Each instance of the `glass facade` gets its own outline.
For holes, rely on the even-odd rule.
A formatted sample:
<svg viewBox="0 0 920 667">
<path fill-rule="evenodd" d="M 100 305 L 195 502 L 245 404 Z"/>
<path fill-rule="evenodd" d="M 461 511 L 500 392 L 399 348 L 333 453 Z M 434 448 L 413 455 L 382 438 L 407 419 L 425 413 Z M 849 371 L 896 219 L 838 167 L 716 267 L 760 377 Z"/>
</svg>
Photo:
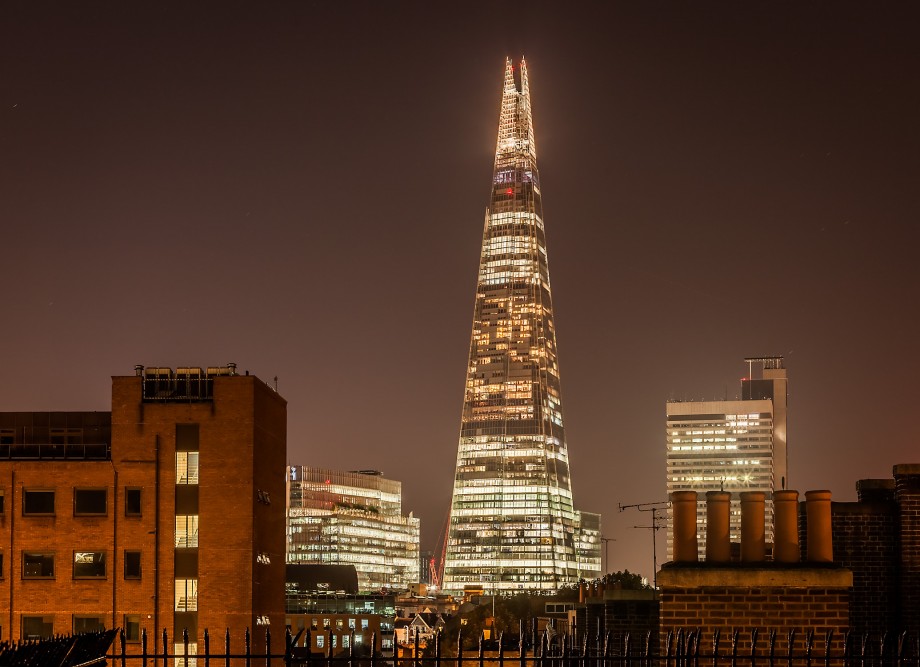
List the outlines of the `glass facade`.
<svg viewBox="0 0 920 667">
<path fill-rule="evenodd" d="M 582 572 L 579 567 L 577 528 L 565 438 L 553 311 L 527 71 L 523 60 L 516 71 L 509 59 L 506 64 L 490 203 L 486 213 L 479 269 L 443 583 L 443 589 L 459 593 L 466 586 L 479 586 L 492 591 L 528 589 L 552 590 L 583 577 L 597 577 L 600 568 Z"/>
<path fill-rule="evenodd" d="M 358 575 L 358 586 L 360 591 L 377 591 L 383 589 L 404 589 L 419 579 L 419 520 L 410 513 L 408 517 L 402 515 L 400 482 L 383 478 L 377 471 L 337 471 L 292 465 L 287 474 L 288 493 L 287 562 L 292 563 L 306 563 L 354 565 Z"/>
</svg>

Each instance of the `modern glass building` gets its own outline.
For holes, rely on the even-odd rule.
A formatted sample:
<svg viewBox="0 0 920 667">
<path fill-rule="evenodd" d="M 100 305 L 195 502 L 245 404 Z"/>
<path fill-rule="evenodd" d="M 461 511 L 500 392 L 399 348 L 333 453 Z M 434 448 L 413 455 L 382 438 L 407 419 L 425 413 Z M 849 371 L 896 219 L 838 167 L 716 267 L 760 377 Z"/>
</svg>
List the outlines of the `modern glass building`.
<svg viewBox="0 0 920 667">
<path fill-rule="evenodd" d="M 419 580 L 419 519 L 412 515 L 402 516 L 401 482 L 385 479 L 379 471 L 338 471 L 300 466 L 290 466 L 287 475 L 288 492 L 287 563 L 354 565 L 358 575 L 359 591 L 402 590 Z"/>
<path fill-rule="evenodd" d="M 506 63 L 490 202 L 486 211 L 456 469 L 442 587 L 448 591 L 459 592 L 469 585 L 495 592 L 528 589 L 555 590 L 558 586 L 599 575 L 600 541 L 596 540 L 597 569 L 583 570 L 582 563 L 594 568 L 595 558 L 578 552 L 587 544 L 575 535 L 580 523 L 574 510 L 563 418 L 553 310 L 527 69 L 523 60 L 516 70 L 509 59 Z M 599 520 L 588 522 L 599 534 Z"/>
<path fill-rule="evenodd" d="M 668 401 L 667 406 L 667 492 L 690 490 L 698 492 L 697 528 L 700 559 L 705 557 L 706 513 L 705 492 L 723 490 L 732 493 L 730 507 L 730 538 L 732 542 L 740 542 L 741 519 L 740 494 L 746 491 L 758 491 L 766 493 L 765 508 L 766 515 L 765 540 L 768 545 L 773 544 L 773 491 L 787 488 L 786 410 L 787 406 L 787 377 L 782 357 L 747 358 L 748 376 L 742 380 L 741 400 L 721 401 Z M 668 560 L 672 557 L 672 535 L 668 531 Z M 753 377 L 758 370 L 760 377 Z"/>
</svg>

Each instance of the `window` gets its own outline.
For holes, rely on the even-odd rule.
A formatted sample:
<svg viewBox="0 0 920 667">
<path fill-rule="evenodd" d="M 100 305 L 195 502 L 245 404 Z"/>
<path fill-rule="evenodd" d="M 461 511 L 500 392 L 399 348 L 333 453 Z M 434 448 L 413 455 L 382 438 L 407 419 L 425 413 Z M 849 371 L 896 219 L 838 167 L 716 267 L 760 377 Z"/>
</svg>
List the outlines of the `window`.
<svg viewBox="0 0 920 667">
<path fill-rule="evenodd" d="M 74 488 L 74 516 L 81 516 L 90 515 L 103 516 L 107 514 L 107 489 L 82 489 Z"/>
<path fill-rule="evenodd" d="M 54 515 L 55 493 L 53 490 L 23 490 L 23 515 Z"/>
<path fill-rule="evenodd" d="M 125 488 L 125 516 L 141 516 L 141 488 Z"/>
<path fill-rule="evenodd" d="M 343 635 L 342 638 L 342 644 L 343 648 L 348 648 L 350 645 L 350 639 L 349 635 Z"/>
<path fill-rule="evenodd" d="M 73 615 L 73 634 L 77 634 L 103 631 L 105 628 L 104 618 L 100 616 Z"/>
<path fill-rule="evenodd" d="M 106 574 L 106 555 L 104 551 L 95 552 L 75 551 L 73 558 L 73 579 L 88 578 L 105 578 Z"/>
<path fill-rule="evenodd" d="M 177 515 L 176 520 L 175 547 L 179 548 L 198 547 L 198 515 Z"/>
<path fill-rule="evenodd" d="M 338 618 L 340 619 L 336 619 L 336 630 L 341 631 L 343 627 L 343 619 Z"/>
<path fill-rule="evenodd" d="M 316 647 L 319 648 L 324 648 L 325 644 L 325 637 L 323 634 L 319 634 L 315 636 L 316 638 Z"/>
<path fill-rule="evenodd" d="M 136 643 L 140 641 L 140 615 L 130 615 L 126 614 L 124 617 L 124 622 L 125 640 L 129 643 Z"/>
<path fill-rule="evenodd" d="M 30 616 L 22 615 L 22 639 L 30 640 L 51 638 L 53 633 L 53 616 Z"/>
<path fill-rule="evenodd" d="M 196 451 L 181 451 L 176 453 L 176 484 L 198 484 L 199 468 L 199 453 Z"/>
<path fill-rule="evenodd" d="M 80 428 L 50 428 L 50 436 L 51 444 L 81 444 L 83 440 L 83 430 Z"/>
<path fill-rule="evenodd" d="M 0 551 L 0 579 L 4 579 L 3 560 L 3 553 L 4 552 Z"/>
<path fill-rule="evenodd" d="M 15 429 L 0 429 L 0 445 L 10 445 L 15 444 Z"/>
<path fill-rule="evenodd" d="M 141 551 L 126 551 L 124 553 L 124 579 L 141 579 Z"/>
<path fill-rule="evenodd" d="M 348 618 L 348 627 L 352 630 L 356 628 L 356 619 L 352 618 Z"/>
<path fill-rule="evenodd" d="M 0 514 L 4 514 L 4 490 L 0 488 Z"/>
<path fill-rule="evenodd" d="M 363 630 L 367 630 L 369 625 L 369 620 L 367 619 L 361 619 L 361 629 Z"/>
<path fill-rule="evenodd" d="M 175 579 L 175 611 L 180 612 L 197 611 L 197 591 L 198 579 Z"/>
<path fill-rule="evenodd" d="M 23 552 L 23 563 L 22 576 L 25 579 L 38 578 L 54 578 L 54 553 L 45 553 Z"/>
</svg>

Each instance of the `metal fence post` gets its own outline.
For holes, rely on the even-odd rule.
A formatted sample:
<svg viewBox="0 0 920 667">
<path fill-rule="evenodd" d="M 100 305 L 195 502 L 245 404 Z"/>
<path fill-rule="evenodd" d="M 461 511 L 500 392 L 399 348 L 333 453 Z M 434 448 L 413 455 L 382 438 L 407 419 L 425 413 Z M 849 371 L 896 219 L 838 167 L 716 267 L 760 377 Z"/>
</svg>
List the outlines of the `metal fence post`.
<svg viewBox="0 0 920 667">
<path fill-rule="evenodd" d="M 266 665 L 266 667 L 271 667 L 271 637 L 270 628 L 266 627 L 265 636 Z"/>
<path fill-rule="evenodd" d="M 167 631 L 164 627 L 162 635 L 162 644 L 163 648 L 162 663 L 163 667 L 168 667 L 168 640 Z"/>
<path fill-rule="evenodd" d="M 147 667 L 147 659 L 148 661 L 147 652 L 147 635 L 146 628 L 144 628 L 141 635 L 142 651 L 142 667 Z"/>
<path fill-rule="evenodd" d="M 230 635 L 229 628 L 226 628 L 225 633 L 225 645 L 224 649 L 225 659 L 225 667 L 230 667 Z"/>
<path fill-rule="evenodd" d="M 210 663 L 210 638 L 209 631 L 205 627 L 203 635 L 203 642 L 205 667 L 209 667 Z"/>
<path fill-rule="evenodd" d="M 251 667 L 251 636 L 249 627 L 247 627 L 245 631 L 244 639 L 245 651 L 245 661 L 246 667 Z"/>
</svg>

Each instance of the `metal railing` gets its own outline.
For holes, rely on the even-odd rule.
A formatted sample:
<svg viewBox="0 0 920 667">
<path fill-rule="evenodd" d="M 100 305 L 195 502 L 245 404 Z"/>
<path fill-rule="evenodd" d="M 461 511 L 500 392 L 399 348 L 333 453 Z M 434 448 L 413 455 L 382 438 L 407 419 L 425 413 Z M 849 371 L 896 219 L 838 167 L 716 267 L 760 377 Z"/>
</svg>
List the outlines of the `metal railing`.
<svg viewBox="0 0 920 667">
<path fill-rule="evenodd" d="M 283 653 L 272 653 L 272 634 L 266 629 L 264 652 L 253 652 L 251 631 L 245 630 L 243 652 L 232 652 L 229 629 L 224 633 L 222 650 L 214 651 L 210 635 L 205 629 L 201 653 L 190 643 L 188 633 L 183 633 L 181 648 L 170 653 L 167 632 L 162 633 L 162 651 L 149 651 L 146 630 L 141 634 L 139 651 L 128 653 L 129 645 L 122 630 L 119 647 L 110 657 L 115 665 L 153 667 L 173 665 L 179 667 L 245 664 L 327 667 L 464 667 L 616 667 L 920 667 L 920 634 L 905 632 L 876 635 L 792 630 L 781 633 L 776 630 L 735 631 L 725 638 L 718 630 L 706 637 L 701 630 L 678 630 L 659 635 L 650 631 L 638 635 L 627 633 L 583 634 L 578 642 L 574 635 L 525 632 L 522 624 L 519 634 L 507 640 L 502 633 L 492 645 L 481 634 L 471 650 L 462 632 L 449 650 L 439 632 L 427 646 L 416 631 L 414 640 L 397 648 L 393 655 L 384 655 L 377 648 L 377 633 L 372 634 L 370 646 L 355 644 L 353 631 L 348 647 L 332 647 L 332 632 L 314 633 L 324 637 L 322 650 L 312 649 L 314 632 L 301 630 L 294 636 L 286 630 Z"/>
</svg>

